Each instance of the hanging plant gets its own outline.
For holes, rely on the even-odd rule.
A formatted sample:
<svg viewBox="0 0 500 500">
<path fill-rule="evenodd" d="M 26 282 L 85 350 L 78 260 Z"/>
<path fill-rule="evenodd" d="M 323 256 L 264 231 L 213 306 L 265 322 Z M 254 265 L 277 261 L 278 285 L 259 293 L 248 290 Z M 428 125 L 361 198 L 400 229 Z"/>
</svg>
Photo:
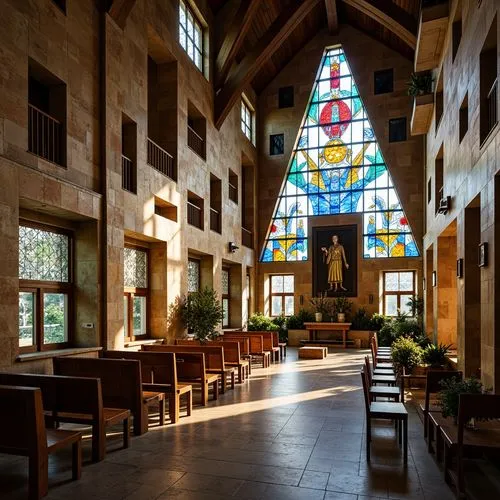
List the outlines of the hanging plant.
<svg viewBox="0 0 500 500">
<path fill-rule="evenodd" d="M 432 75 L 429 71 L 425 73 L 412 73 L 410 76 L 410 80 L 407 82 L 408 90 L 407 89 L 408 95 L 415 97 L 418 96 L 432 93 L 432 88 L 433 80 Z"/>
</svg>

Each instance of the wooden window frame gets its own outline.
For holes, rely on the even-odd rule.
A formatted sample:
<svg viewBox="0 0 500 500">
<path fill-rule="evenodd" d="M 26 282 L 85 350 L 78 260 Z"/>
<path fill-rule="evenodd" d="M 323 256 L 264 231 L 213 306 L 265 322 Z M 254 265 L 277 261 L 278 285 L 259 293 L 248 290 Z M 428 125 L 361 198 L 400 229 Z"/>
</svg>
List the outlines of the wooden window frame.
<svg viewBox="0 0 500 500">
<path fill-rule="evenodd" d="M 136 250 L 142 251 L 146 253 L 147 271 L 147 288 L 131 287 L 124 286 L 124 297 L 127 298 L 127 318 L 124 318 L 124 328 L 127 321 L 127 328 L 124 332 L 124 337 L 126 342 L 132 342 L 138 340 L 143 340 L 151 338 L 149 329 L 151 313 L 150 286 L 150 254 L 149 247 L 144 246 L 133 243 L 126 243 L 124 248 L 130 248 Z M 139 297 L 146 297 L 146 334 L 134 335 L 133 324 L 133 301 L 136 296 Z"/>
<path fill-rule="evenodd" d="M 241 102 L 242 114 L 241 112 L 240 122 L 242 131 L 246 138 L 253 144 L 254 142 L 254 128 L 255 112 L 250 105 L 247 100 L 243 95 L 242 97 Z"/>
<path fill-rule="evenodd" d="M 383 271 L 383 305 L 382 303 L 383 311 L 383 315 L 387 315 L 386 312 L 386 296 L 397 296 L 397 310 L 400 311 L 401 309 L 401 296 L 406 295 L 404 296 L 410 295 L 414 297 L 417 295 L 416 288 L 416 271 L 412 270 L 396 270 L 392 271 Z M 398 274 L 403 273 L 412 273 L 413 277 L 413 286 L 412 290 L 404 291 L 386 291 L 386 274 L 394 274 L 396 273 Z M 392 317 L 397 317 L 395 316 L 389 316 Z"/>
<path fill-rule="evenodd" d="M 283 316 L 288 317 L 285 313 L 285 303 L 286 297 L 292 296 L 293 300 L 294 310 L 293 315 L 295 311 L 295 274 L 286 273 L 284 274 L 277 274 L 271 275 L 269 281 L 270 301 L 270 305 L 269 309 L 270 313 L 270 317 L 274 318 L 280 316 L 273 314 L 273 297 L 277 297 L 277 296 L 281 297 L 281 308 Z M 272 282 L 273 278 L 280 276 L 292 276 L 294 279 L 294 288 L 293 292 L 273 293 L 272 288 Z"/>
<path fill-rule="evenodd" d="M 205 42 L 206 28 L 203 22 L 200 21 L 199 17 L 192 7 L 189 0 L 179 0 L 179 8 L 181 3 L 184 5 L 187 20 L 188 13 L 193 17 L 193 25 L 198 27 L 201 33 L 200 40 L 200 46 L 196 45 L 194 40 L 188 34 L 188 33 L 181 24 L 180 17 L 180 13 L 178 18 L 179 44 L 191 61 L 200 72 L 205 76 Z M 195 52 L 201 52 L 201 68 L 197 65 L 195 60 L 190 57 L 186 47 L 185 49 L 181 43 L 181 34 L 183 31 L 186 35 L 186 39 L 189 39 L 193 45 Z"/>
<path fill-rule="evenodd" d="M 74 344 L 74 278 L 74 235 L 72 231 L 65 229 L 32 221 L 20 220 L 18 225 L 53 233 L 66 235 L 69 239 L 68 244 L 68 283 L 38 280 L 19 279 L 19 293 L 25 292 L 34 294 L 35 298 L 34 313 L 34 343 L 30 346 L 19 346 L 19 351 L 21 354 L 56 350 L 68 348 Z M 44 344 L 43 316 L 44 318 L 44 305 L 43 296 L 47 293 L 59 293 L 67 295 L 67 338 L 66 342 L 48 344 Z"/>
<path fill-rule="evenodd" d="M 222 328 L 228 328 L 230 327 L 230 323 L 231 301 L 231 282 L 230 269 L 225 267 L 221 270 L 228 273 L 228 292 L 227 294 L 221 293 L 221 298 L 222 302 L 227 299 L 228 306 L 227 313 L 228 323 L 224 325 L 224 314 L 223 317 L 222 324 Z"/>
</svg>

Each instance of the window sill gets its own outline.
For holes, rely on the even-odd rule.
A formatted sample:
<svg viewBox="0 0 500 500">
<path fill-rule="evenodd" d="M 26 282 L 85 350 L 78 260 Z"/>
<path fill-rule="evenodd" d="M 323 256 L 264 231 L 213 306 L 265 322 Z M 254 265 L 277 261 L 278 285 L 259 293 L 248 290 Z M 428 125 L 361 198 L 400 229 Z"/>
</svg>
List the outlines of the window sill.
<svg viewBox="0 0 500 500">
<path fill-rule="evenodd" d="M 18 362 L 28 362 L 36 360 L 48 359 L 59 356 L 68 356 L 77 354 L 94 353 L 100 352 L 102 349 L 102 347 L 94 347 L 80 348 L 76 347 L 74 348 L 70 348 L 60 349 L 38 352 L 22 354 L 19 355 L 16 360 Z"/>
<path fill-rule="evenodd" d="M 131 341 L 127 341 L 124 343 L 124 347 L 126 348 L 139 346 L 146 345 L 151 345 L 161 343 L 163 343 L 164 339 L 162 338 L 147 338 L 149 339 Z"/>
</svg>

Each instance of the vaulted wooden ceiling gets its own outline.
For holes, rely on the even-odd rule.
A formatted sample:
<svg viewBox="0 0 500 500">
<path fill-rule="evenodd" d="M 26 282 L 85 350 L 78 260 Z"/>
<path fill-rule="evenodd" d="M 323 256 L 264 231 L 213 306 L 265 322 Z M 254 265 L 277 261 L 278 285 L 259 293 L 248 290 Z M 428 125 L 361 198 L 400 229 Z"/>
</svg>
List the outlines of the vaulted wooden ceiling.
<svg viewBox="0 0 500 500">
<path fill-rule="evenodd" d="M 305 44 L 320 30 L 327 29 L 332 33 L 336 32 L 339 24 L 349 24 L 380 41 L 413 61 L 421 0 L 207 0 L 214 14 L 216 30 L 216 69 L 215 73 L 216 101 L 216 125 L 220 126 L 245 87 L 250 83 L 258 95 Z"/>
</svg>

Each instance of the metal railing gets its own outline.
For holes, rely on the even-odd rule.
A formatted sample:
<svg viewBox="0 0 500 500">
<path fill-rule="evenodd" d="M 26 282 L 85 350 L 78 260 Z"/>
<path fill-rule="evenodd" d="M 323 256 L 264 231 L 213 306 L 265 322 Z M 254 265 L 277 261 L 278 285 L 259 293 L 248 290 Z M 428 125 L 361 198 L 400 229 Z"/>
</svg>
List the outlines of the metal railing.
<svg viewBox="0 0 500 500">
<path fill-rule="evenodd" d="M 497 84 L 498 82 L 496 78 L 489 91 L 486 99 L 487 109 L 487 135 L 491 131 L 496 124 L 498 120 L 498 115 L 497 106 L 498 108 L 497 99 Z"/>
<path fill-rule="evenodd" d="M 203 228 L 203 224 L 202 211 L 200 207 L 189 201 L 187 203 L 187 212 L 188 224 L 192 225 L 201 229 Z"/>
<path fill-rule="evenodd" d="M 238 193 L 237 186 L 231 183 L 229 183 L 229 199 L 236 203 L 238 203 Z"/>
<path fill-rule="evenodd" d="M 176 181 L 175 169 L 173 156 L 171 155 L 165 150 L 160 146 L 150 139 L 148 137 L 147 142 L 147 163 L 155 169 L 161 173 L 173 180 Z"/>
<path fill-rule="evenodd" d="M 203 158 L 205 157 L 205 145 L 204 140 L 193 128 L 188 125 L 187 127 L 188 135 L 188 146 L 196 153 Z"/>
<path fill-rule="evenodd" d="M 63 128 L 61 122 L 32 105 L 28 103 L 28 150 L 32 153 L 54 163 L 61 165 L 63 160 L 62 147 L 62 136 Z"/>
<path fill-rule="evenodd" d="M 242 244 L 247 247 L 249 248 L 253 248 L 253 233 L 249 230 L 243 227 L 242 228 Z"/>
<path fill-rule="evenodd" d="M 132 160 L 122 154 L 122 188 L 130 192 L 135 193 L 136 191 L 135 187 L 134 170 L 134 166 Z"/>
<path fill-rule="evenodd" d="M 211 207 L 210 208 L 210 229 L 216 232 L 221 233 L 221 213 L 217 210 Z"/>
</svg>

